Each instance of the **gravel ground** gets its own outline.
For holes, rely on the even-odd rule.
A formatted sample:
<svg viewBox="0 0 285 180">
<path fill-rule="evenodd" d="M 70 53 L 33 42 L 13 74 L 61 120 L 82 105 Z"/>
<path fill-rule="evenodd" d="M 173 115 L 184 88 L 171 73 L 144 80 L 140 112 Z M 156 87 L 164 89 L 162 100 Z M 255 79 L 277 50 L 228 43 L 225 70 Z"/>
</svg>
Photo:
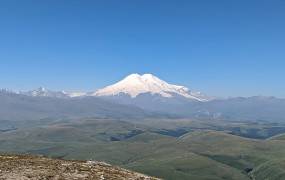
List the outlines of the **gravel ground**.
<svg viewBox="0 0 285 180">
<path fill-rule="evenodd" d="M 114 166 L 102 162 L 92 161 L 72 161 L 55 159 L 51 159 L 39 156 L 21 155 L 0 155 L 0 180 L 66 180 L 120 180 L 155 180 L 157 179 L 142 174 L 130 171 Z"/>
</svg>

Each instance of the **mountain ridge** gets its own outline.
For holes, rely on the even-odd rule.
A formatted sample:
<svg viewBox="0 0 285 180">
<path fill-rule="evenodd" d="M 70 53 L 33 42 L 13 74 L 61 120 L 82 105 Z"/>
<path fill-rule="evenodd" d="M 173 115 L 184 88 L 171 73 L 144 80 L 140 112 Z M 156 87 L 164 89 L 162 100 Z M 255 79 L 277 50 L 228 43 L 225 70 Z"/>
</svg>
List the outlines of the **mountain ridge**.
<svg viewBox="0 0 285 180">
<path fill-rule="evenodd" d="M 0 90 L 0 113 L 5 119 L 38 117 L 43 118 L 53 116 L 72 116 L 88 117 L 92 116 L 121 118 L 126 117 L 138 118 L 149 117 L 182 117 L 204 119 L 217 119 L 237 121 L 257 121 L 280 122 L 285 122 L 284 116 L 285 100 L 280 98 L 261 96 L 245 97 L 227 98 L 223 99 L 219 98 L 213 98 L 206 96 L 201 93 L 192 91 L 185 87 L 167 83 L 151 74 L 131 74 L 119 82 L 96 91 L 87 93 L 59 91 L 53 91 L 43 88 L 39 88 L 35 90 L 23 92 L 17 92 L 5 89 Z M 12 114 L 10 109 L 14 109 Z"/>
<path fill-rule="evenodd" d="M 186 87 L 185 86 L 170 84 L 149 73 L 141 75 L 137 73 L 134 73 L 127 76 L 120 81 L 110 85 L 104 87 L 97 90 L 87 92 L 81 91 L 75 91 L 55 90 L 51 90 L 41 86 L 35 89 L 23 91 L 17 91 L 10 89 L 5 88 L 1 88 L 0 91 L 1 92 L 11 93 L 37 97 L 38 96 L 44 97 L 67 98 L 71 98 L 91 96 L 99 97 L 110 96 L 128 95 L 132 98 L 135 98 L 140 95 L 149 93 L 152 95 L 160 95 L 164 97 L 170 98 L 174 96 L 172 91 L 168 91 L 163 89 L 155 90 L 151 92 L 149 89 L 144 89 L 140 91 L 142 92 L 137 91 L 137 92 L 124 93 L 122 89 L 126 89 L 126 86 L 132 86 L 133 81 L 127 81 L 130 83 L 124 84 L 125 86 L 117 92 L 113 93 L 104 92 L 105 89 L 113 86 L 123 81 L 130 79 L 136 79 L 148 81 L 150 79 L 164 85 L 169 85 L 173 88 L 179 92 L 175 94 L 184 96 L 184 97 L 204 102 L 205 101 L 220 100 L 224 100 L 242 98 L 255 98 L 266 99 L 270 98 L 285 99 L 273 96 L 267 96 L 259 95 L 244 97 L 245 96 L 222 97 L 208 96 L 198 91 L 193 91 Z M 184 94 L 190 91 L 190 95 Z"/>
<path fill-rule="evenodd" d="M 215 98 L 207 96 L 197 91 L 192 91 L 184 86 L 172 84 L 166 82 L 151 74 L 145 74 L 141 75 L 136 73 L 134 73 L 127 76 L 120 81 L 116 83 L 97 90 L 92 92 L 77 92 L 59 91 L 55 91 L 49 90 L 43 87 L 40 87 L 36 89 L 27 91 L 19 91 L 14 93 L 30 96 L 37 97 L 37 96 L 42 97 L 68 98 L 92 96 L 99 97 L 115 96 L 126 95 L 134 99 L 138 96 L 143 94 L 158 95 L 164 98 L 174 98 L 177 96 L 179 96 L 189 100 L 205 102 Z"/>
</svg>

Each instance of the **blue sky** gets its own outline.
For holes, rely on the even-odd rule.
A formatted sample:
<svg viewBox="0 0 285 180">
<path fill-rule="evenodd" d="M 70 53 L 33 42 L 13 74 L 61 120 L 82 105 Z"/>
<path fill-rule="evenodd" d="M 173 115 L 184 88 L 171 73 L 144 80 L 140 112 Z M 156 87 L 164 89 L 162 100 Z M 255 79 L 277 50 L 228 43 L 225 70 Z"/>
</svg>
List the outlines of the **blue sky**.
<svg viewBox="0 0 285 180">
<path fill-rule="evenodd" d="M 20 0 L 1 0 L 0 5 L 0 88 L 23 90 L 44 86 L 50 89 L 79 90 L 89 91 L 111 84 L 131 73 L 151 73 L 169 82 L 184 85 L 211 95 L 220 96 L 235 96 L 272 95 L 285 98 L 285 0 L 203 0 L 199 1 L 183 0 L 129 0 L 103 0 L 99 1 L 59 0 L 40 1 Z"/>
</svg>

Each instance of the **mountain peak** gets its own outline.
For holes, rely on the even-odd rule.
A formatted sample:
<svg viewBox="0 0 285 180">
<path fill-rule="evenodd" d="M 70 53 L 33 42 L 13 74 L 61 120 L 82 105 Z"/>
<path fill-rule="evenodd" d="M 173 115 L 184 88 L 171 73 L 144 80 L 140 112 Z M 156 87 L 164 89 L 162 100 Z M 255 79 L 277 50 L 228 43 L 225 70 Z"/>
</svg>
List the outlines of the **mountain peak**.
<svg viewBox="0 0 285 180">
<path fill-rule="evenodd" d="M 48 90 L 43 87 L 38 87 L 40 88 L 37 88 L 33 90 L 29 91 L 29 93 L 33 96 L 46 96 L 46 95 L 48 91 Z"/>
<path fill-rule="evenodd" d="M 47 90 L 43 87 L 40 87 L 35 90 L 41 91 L 45 91 Z"/>
<path fill-rule="evenodd" d="M 43 87 L 39 87 L 39 88 L 32 90 L 24 92 L 20 92 L 20 94 L 29 95 L 27 96 L 42 97 L 53 97 L 60 98 L 67 97 L 65 93 L 62 91 L 52 91 L 47 89 Z"/>
<path fill-rule="evenodd" d="M 161 95 L 162 97 L 171 98 L 175 96 L 181 96 L 189 99 L 201 101 L 206 101 L 207 99 L 199 93 L 193 92 L 192 92 L 187 88 L 183 86 L 181 86 L 170 84 L 166 82 L 151 74 L 145 74 L 141 75 L 136 73 L 129 75 L 122 80 L 118 82 L 113 85 L 108 86 L 102 89 L 100 89 L 93 94 L 95 96 L 117 96 L 121 94 L 121 93 L 126 94 L 133 98 L 134 98 L 141 94 L 148 93 L 152 94 L 153 95 Z M 197 93 L 199 96 L 196 97 Z"/>
<path fill-rule="evenodd" d="M 140 77 L 147 79 L 149 79 L 158 78 L 152 74 L 144 74 Z"/>
<path fill-rule="evenodd" d="M 132 73 L 134 74 L 131 74 L 124 78 L 123 80 L 137 80 L 142 81 L 153 80 L 157 80 L 160 79 L 155 76 L 151 74 L 145 74 L 141 75 L 136 73 Z"/>
<path fill-rule="evenodd" d="M 131 74 L 125 77 L 125 79 L 129 78 L 127 79 L 132 78 L 139 78 L 141 75 L 137 73 L 132 73 L 134 74 Z"/>
</svg>

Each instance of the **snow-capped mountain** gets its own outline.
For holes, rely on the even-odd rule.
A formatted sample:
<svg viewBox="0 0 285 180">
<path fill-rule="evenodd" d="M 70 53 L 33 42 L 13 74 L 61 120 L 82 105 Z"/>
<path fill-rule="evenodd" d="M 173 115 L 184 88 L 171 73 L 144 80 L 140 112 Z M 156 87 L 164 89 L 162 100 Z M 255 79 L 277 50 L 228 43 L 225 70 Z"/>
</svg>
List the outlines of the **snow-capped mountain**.
<svg viewBox="0 0 285 180">
<path fill-rule="evenodd" d="M 78 92 L 74 92 L 58 91 L 54 91 L 46 89 L 44 87 L 40 87 L 34 90 L 28 91 L 22 92 L 24 91 L 19 92 L 19 94 L 28 95 L 26 96 L 41 97 L 45 97 L 62 98 L 70 98 L 74 97 L 85 96 L 86 94 L 87 93 Z"/>
<path fill-rule="evenodd" d="M 173 98 L 179 96 L 190 100 L 203 101 L 201 102 L 208 101 L 210 98 L 206 96 L 199 92 L 194 92 L 183 86 L 176 85 L 170 84 L 166 82 L 151 74 L 145 74 L 141 75 L 137 74 L 131 74 L 122 80 L 113 85 L 108 86 L 95 92 L 90 94 L 91 96 L 106 97 L 123 95 L 127 95 L 131 97 L 131 98 L 135 98 L 139 95 L 145 94 L 158 95 L 164 98 Z"/>
<path fill-rule="evenodd" d="M 43 87 L 39 87 L 39 88 L 32 90 L 23 92 L 22 90 L 20 93 L 20 94 L 27 95 L 27 96 L 40 97 L 50 97 L 63 98 L 68 97 L 64 91 L 54 91 L 48 90 Z"/>
</svg>

